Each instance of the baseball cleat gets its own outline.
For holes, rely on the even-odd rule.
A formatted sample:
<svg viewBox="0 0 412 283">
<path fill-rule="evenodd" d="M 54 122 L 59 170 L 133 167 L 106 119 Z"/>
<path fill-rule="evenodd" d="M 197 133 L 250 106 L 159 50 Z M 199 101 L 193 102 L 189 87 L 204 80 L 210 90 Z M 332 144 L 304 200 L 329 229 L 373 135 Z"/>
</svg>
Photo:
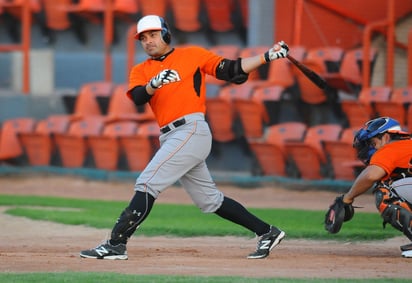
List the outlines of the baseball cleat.
<svg viewBox="0 0 412 283">
<path fill-rule="evenodd" d="M 125 244 L 111 245 L 109 241 L 109 240 L 93 249 L 85 250 L 80 252 L 80 257 L 85 258 L 105 259 L 118 260 L 127 260 L 128 258 L 127 254 L 126 245 Z"/>
<path fill-rule="evenodd" d="M 408 251 L 404 251 L 401 253 L 402 257 L 408 258 L 412 258 L 412 250 L 406 250 Z"/>
<path fill-rule="evenodd" d="M 272 226 L 271 225 L 270 231 L 267 233 L 261 236 L 260 239 L 257 244 L 257 248 L 255 252 L 252 253 L 247 256 L 248 259 L 259 259 L 267 257 L 272 249 L 281 242 L 281 240 L 285 237 L 285 233 L 284 231 L 280 231 L 274 227 Z"/>
<path fill-rule="evenodd" d="M 412 243 L 411 243 L 409 244 L 408 244 L 400 246 L 401 251 L 411 251 L 412 249 Z"/>
</svg>

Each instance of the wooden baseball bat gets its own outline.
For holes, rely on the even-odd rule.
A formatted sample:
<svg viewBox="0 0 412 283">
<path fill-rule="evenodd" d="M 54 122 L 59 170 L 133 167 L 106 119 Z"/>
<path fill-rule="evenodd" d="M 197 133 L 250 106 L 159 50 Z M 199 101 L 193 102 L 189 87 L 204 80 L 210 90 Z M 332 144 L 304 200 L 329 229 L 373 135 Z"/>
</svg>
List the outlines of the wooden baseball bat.
<svg viewBox="0 0 412 283">
<path fill-rule="evenodd" d="M 287 56 L 288 60 L 292 63 L 309 79 L 316 85 L 321 89 L 325 89 L 327 86 L 326 81 L 315 72 L 302 63 L 295 59 L 295 58 L 288 54 Z"/>
</svg>

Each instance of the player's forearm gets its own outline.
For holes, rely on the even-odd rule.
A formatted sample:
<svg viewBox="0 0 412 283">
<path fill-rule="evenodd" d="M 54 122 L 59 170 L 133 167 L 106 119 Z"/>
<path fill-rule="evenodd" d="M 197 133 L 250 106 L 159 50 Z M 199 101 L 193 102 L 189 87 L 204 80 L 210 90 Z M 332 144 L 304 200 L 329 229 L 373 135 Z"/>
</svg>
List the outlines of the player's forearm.
<svg viewBox="0 0 412 283">
<path fill-rule="evenodd" d="M 372 171 L 369 167 L 362 171 L 353 183 L 353 184 L 349 191 L 344 196 L 343 201 L 347 203 L 352 203 L 357 196 L 359 196 L 364 193 L 372 187 L 375 183 L 375 182 L 379 180 L 378 176 L 375 176 Z"/>
<path fill-rule="evenodd" d="M 384 177 L 385 171 L 377 166 L 371 165 L 364 169 L 359 175 L 354 182 L 351 188 L 344 196 L 344 202 L 349 203 L 353 202 L 356 197 L 364 193 L 374 185 L 378 181 Z"/>
<path fill-rule="evenodd" d="M 262 54 L 257 56 L 250 57 L 244 58 L 242 58 L 241 65 L 242 68 L 245 73 L 249 73 L 253 71 L 263 64 L 267 63 L 261 60 L 261 58 Z"/>
<path fill-rule="evenodd" d="M 362 180 L 363 181 L 356 182 L 352 185 L 351 189 L 345 194 L 344 195 L 343 201 L 348 204 L 351 203 L 355 200 L 355 198 L 364 193 L 375 184 L 373 182 Z"/>
<path fill-rule="evenodd" d="M 242 58 L 242 60 L 241 64 L 242 68 L 246 73 L 250 73 L 251 72 L 263 64 L 265 64 L 278 59 L 287 57 L 288 52 L 289 48 L 285 42 L 281 41 L 277 43 L 266 52 L 265 53 L 250 57 Z"/>
</svg>

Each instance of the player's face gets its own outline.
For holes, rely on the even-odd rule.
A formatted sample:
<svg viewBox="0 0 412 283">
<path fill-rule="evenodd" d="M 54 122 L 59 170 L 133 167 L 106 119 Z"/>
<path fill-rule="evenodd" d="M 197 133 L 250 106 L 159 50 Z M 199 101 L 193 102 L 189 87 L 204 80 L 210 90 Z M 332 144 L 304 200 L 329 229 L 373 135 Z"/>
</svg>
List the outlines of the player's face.
<svg viewBox="0 0 412 283">
<path fill-rule="evenodd" d="M 164 41 L 161 35 L 161 31 L 148 31 L 142 33 L 139 38 L 140 41 L 144 50 L 149 56 L 154 57 L 158 57 L 163 55 L 169 51 L 170 50 L 170 46 L 164 42 Z"/>
<path fill-rule="evenodd" d="M 378 149 L 382 147 L 384 145 L 389 141 L 389 135 L 387 134 L 382 135 L 384 136 L 371 138 L 370 143 L 370 145 L 376 149 Z"/>
</svg>

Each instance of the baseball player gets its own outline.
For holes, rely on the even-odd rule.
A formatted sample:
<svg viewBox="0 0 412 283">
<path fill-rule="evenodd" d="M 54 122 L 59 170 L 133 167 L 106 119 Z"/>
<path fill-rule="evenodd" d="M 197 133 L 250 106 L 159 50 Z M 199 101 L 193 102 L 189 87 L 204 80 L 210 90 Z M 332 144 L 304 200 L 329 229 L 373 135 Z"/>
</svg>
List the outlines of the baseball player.
<svg viewBox="0 0 412 283">
<path fill-rule="evenodd" d="M 133 67 L 130 74 L 127 96 L 137 105 L 149 103 L 160 127 L 160 148 L 137 179 L 134 189 L 135 194 L 118 219 L 112 230 L 110 239 L 97 247 L 80 253 L 80 257 L 103 259 L 128 259 L 126 245 L 128 240 L 149 214 L 156 199 L 162 191 L 179 181 L 199 209 L 204 213 L 214 213 L 223 218 L 240 225 L 253 232 L 259 237 L 257 249 L 247 257 L 257 259 L 267 257 L 272 249 L 285 237 L 285 232 L 265 222 L 252 214 L 238 202 L 226 196 L 216 187 L 205 162 L 211 150 L 212 140 L 211 132 L 205 118 L 205 75 L 209 74 L 219 79 L 238 84 L 246 82 L 249 73 L 261 65 L 276 59 L 285 58 L 288 52 L 288 47 L 283 41 L 276 44 L 265 53 L 257 56 L 232 60 L 226 59 L 200 47 L 188 47 L 172 48 L 171 43 L 171 34 L 168 26 L 163 18 L 155 15 L 149 15 L 140 19 L 137 24 L 137 32 L 135 36 L 149 57 L 147 60 Z"/>
<path fill-rule="evenodd" d="M 364 193 L 370 188 L 374 186 L 374 193 L 376 201 L 376 205 L 383 219 L 384 226 L 388 223 L 400 231 L 412 242 L 412 141 L 409 133 L 403 131 L 397 121 L 388 117 L 380 117 L 366 123 L 364 127 L 357 132 L 354 139 L 354 146 L 357 151 L 359 159 L 364 162 L 367 166 L 359 175 L 348 192 L 343 195 L 343 202 L 347 204 L 352 204 L 355 198 Z M 412 257 L 412 243 L 400 247 L 403 257 Z"/>
</svg>

